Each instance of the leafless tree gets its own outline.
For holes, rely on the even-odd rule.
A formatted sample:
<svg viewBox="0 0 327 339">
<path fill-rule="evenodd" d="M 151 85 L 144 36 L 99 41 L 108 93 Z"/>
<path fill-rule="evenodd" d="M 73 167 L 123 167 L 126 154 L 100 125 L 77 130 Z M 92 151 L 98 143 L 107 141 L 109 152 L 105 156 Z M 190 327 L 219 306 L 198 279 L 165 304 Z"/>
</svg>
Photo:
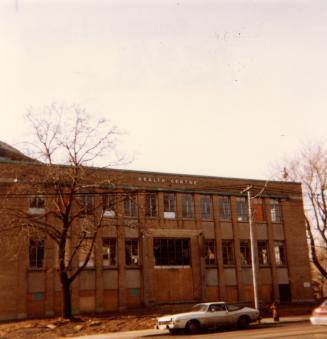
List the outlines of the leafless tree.
<svg viewBox="0 0 327 339">
<path fill-rule="evenodd" d="M 71 284 L 87 265 L 92 255 L 99 229 L 102 225 L 103 215 L 102 200 L 93 198 L 98 186 L 102 184 L 96 176 L 95 172 L 90 166 L 101 158 L 115 155 L 115 161 L 120 162 L 122 158 L 117 159 L 116 148 L 119 131 L 107 121 L 103 119 L 95 121 L 82 109 L 77 106 L 64 106 L 54 104 L 37 112 L 31 108 L 26 116 L 32 127 L 32 135 L 33 139 L 28 145 L 31 154 L 39 161 L 32 165 L 30 170 L 23 183 L 18 182 L 12 186 L 8 185 L 6 197 L 7 203 L 2 204 L 2 214 L 7 222 L 0 221 L 1 232 L 11 232 L 37 235 L 41 239 L 45 236 L 55 242 L 57 249 L 57 264 L 62 288 L 63 312 L 64 318 L 72 318 Z M 9 203 L 18 197 L 33 199 L 40 199 L 33 202 L 43 213 L 34 213 L 27 209 L 23 209 L 19 204 Z M 106 188 L 114 184 L 106 178 Z"/>
<path fill-rule="evenodd" d="M 306 228 L 308 239 L 311 258 L 313 263 L 320 274 L 326 279 L 327 273 L 325 261 L 327 256 L 327 150 L 323 144 L 310 144 L 303 147 L 299 153 L 291 159 L 286 159 L 282 165 L 278 169 L 280 180 L 289 180 L 301 182 L 303 190 L 305 209 Z"/>
</svg>

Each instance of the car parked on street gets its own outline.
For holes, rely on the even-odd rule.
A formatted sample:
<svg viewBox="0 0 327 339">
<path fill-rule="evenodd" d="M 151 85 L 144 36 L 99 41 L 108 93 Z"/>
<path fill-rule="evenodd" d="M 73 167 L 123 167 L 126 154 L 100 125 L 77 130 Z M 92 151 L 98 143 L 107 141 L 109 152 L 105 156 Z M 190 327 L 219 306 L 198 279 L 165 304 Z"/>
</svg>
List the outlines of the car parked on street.
<svg viewBox="0 0 327 339">
<path fill-rule="evenodd" d="M 314 309 L 310 318 L 310 320 L 311 324 L 316 325 L 327 325 L 327 300 L 325 300 L 321 305 Z"/>
<path fill-rule="evenodd" d="M 207 303 L 201 303 L 193 306 L 190 312 L 168 315 L 157 318 L 156 329 L 168 329 L 170 333 L 174 334 L 181 330 L 186 330 L 190 333 L 196 333 L 203 329 L 208 329 L 235 325 L 242 329 L 244 329 L 248 327 L 250 323 L 260 319 L 260 314 L 258 310 L 253 308 L 235 305 L 223 302 L 211 302 Z"/>
</svg>

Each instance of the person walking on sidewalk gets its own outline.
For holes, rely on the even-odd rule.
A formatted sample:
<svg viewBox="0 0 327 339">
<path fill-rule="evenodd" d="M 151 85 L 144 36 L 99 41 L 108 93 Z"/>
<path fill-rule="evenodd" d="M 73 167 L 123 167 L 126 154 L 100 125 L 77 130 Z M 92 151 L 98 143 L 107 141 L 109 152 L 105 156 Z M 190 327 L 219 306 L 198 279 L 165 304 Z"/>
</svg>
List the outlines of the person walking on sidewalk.
<svg viewBox="0 0 327 339">
<path fill-rule="evenodd" d="M 270 309 L 271 309 L 274 322 L 278 322 L 279 320 L 279 312 L 278 305 L 276 301 L 274 301 L 270 307 Z"/>
</svg>

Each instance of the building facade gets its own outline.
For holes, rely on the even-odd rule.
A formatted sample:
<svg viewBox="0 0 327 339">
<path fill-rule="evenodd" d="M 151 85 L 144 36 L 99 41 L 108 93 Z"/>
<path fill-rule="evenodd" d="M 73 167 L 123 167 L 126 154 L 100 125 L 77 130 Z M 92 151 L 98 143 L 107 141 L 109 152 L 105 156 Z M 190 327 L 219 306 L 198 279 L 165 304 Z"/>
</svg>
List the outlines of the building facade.
<svg viewBox="0 0 327 339">
<path fill-rule="evenodd" d="M 99 178 L 107 178 L 116 184 L 109 189 L 104 187 L 93 191 L 85 198 L 86 216 L 79 221 L 81 225 L 87 221 L 87 206 L 96 200 L 102 204 L 104 218 L 93 253 L 86 267 L 72 284 L 72 296 L 73 312 L 103 312 L 154 304 L 209 301 L 220 300 L 243 303 L 253 302 L 253 293 L 248 205 L 246 194 L 240 192 L 251 184 L 255 256 L 257 263 L 257 276 L 260 301 L 265 303 L 273 300 L 288 301 L 312 301 L 311 279 L 306 238 L 301 187 L 299 183 L 254 180 L 119 170 L 92 168 Z M 31 238 L 20 246 L 17 256 L 0 258 L 1 275 L 0 284 L 0 319 L 12 319 L 60 314 L 61 308 L 61 288 L 57 270 L 56 255 L 57 248 L 49 237 L 41 240 Z M 27 181 L 29 174 L 38 164 L 15 161 L 10 162 L 2 161 L 0 165 L 0 184 L 2 192 L 12 185 Z M 47 209 L 47 194 L 30 194 L 25 197 L 13 198 L 17 204 L 33 213 L 41 213 Z"/>
</svg>

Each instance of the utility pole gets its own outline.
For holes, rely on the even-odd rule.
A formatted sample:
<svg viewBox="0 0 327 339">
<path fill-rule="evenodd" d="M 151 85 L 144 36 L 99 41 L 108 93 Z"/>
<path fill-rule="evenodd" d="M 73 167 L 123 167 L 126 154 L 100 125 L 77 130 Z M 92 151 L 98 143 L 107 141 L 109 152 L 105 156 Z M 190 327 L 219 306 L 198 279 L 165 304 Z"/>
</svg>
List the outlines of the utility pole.
<svg viewBox="0 0 327 339">
<path fill-rule="evenodd" d="M 240 192 L 243 193 L 247 192 L 248 210 L 248 217 L 250 233 L 251 252 L 252 272 L 253 283 L 254 297 L 254 302 L 255 308 L 259 310 L 258 289 L 256 270 L 257 266 L 255 247 L 253 233 L 252 209 L 251 206 L 251 191 L 252 185 L 250 185 Z"/>
</svg>

